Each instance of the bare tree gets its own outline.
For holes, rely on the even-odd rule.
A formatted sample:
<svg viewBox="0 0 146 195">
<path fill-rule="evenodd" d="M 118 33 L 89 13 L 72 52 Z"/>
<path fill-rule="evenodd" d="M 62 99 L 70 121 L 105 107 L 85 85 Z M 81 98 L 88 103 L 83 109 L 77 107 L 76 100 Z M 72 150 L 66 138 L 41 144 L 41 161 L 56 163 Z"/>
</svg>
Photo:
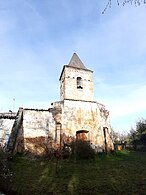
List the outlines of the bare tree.
<svg viewBox="0 0 146 195">
<path fill-rule="evenodd" d="M 107 9 L 112 7 L 113 2 L 114 3 L 117 3 L 118 6 L 122 5 L 123 6 L 127 5 L 125 4 L 130 4 L 136 6 L 140 6 L 142 4 L 146 4 L 146 0 L 107 0 L 107 3 L 102 13 L 103 15 Z"/>
</svg>

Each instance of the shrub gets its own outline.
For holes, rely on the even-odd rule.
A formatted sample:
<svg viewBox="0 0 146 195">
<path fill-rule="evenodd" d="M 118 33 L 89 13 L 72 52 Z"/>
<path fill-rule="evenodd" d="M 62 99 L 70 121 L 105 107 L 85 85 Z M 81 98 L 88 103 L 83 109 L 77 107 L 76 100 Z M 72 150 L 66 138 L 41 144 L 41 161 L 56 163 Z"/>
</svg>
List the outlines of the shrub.
<svg viewBox="0 0 146 195">
<path fill-rule="evenodd" d="M 72 151 L 72 155 L 77 159 L 87 159 L 94 158 L 95 154 L 95 152 L 93 148 L 91 147 L 90 142 L 87 141 L 77 140 L 74 142 L 73 141 L 71 145 Z"/>
</svg>

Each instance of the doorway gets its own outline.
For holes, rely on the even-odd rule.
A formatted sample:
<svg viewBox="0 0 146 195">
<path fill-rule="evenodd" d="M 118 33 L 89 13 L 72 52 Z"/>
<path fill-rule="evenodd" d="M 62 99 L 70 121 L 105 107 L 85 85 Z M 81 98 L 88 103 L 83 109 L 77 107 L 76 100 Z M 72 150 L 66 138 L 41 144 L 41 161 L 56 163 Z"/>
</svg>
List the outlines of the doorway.
<svg viewBox="0 0 146 195">
<path fill-rule="evenodd" d="M 90 131 L 84 130 L 79 130 L 77 131 L 76 132 L 76 139 L 78 140 L 87 141 L 88 140 L 87 133 Z"/>
<path fill-rule="evenodd" d="M 108 128 L 107 127 L 103 127 L 104 140 L 105 146 L 105 152 L 106 154 L 108 150 L 107 143 L 107 134 Z"/>
</svg>

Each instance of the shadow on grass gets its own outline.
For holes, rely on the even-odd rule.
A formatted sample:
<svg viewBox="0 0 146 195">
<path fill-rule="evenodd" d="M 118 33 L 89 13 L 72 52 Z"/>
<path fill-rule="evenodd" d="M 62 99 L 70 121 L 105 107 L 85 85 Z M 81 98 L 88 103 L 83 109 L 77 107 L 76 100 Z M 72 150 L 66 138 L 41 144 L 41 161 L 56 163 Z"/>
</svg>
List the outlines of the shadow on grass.
<svg viewBox="0 0 146 195">
<path fill-rule="evenodd" d="M 18 194 L 37 194 L 45 195 L 48 194 L 86 194 L 145 194 L 146 188 L 146 153 L 133 152 L 124 150 L 116 153 L 106 155 L 104 154 L 96 155 L 94 159 L 86 160 L 77 160 L 72 158 L 66 159 L 60 159 L 57 163 L 57 159 L 53 159 L 49 161 L 41 159 L 29 159 L 25 156 L 21 155 L 16 155 L 10 164 L 10 168 L 13 173 L 13 177 L 12 181 L 9 185 L 10 189 Z M 56 164 L 58 165 L 56 173 Z"/>
<path fill-rule="evenodd" d="M 146 186 L 146 181 L 145 177 L 146 169 L 146 165 L 144 164 L 146 161 L 146 153 L 137 153 L 128 151 L 123 151 L 117 152 L 113 154 L 104 155 L 106 154 L 97 155 L 94 160 L 82 161 L 76 161 L 73 174 L 68 183 L 68 193 L 71 194 L 124 194 L 129 194 L 133 193 L 138 194 L 145 194 Z M 143 187 L 139 189 L 139 186 Z"/>
</svg>

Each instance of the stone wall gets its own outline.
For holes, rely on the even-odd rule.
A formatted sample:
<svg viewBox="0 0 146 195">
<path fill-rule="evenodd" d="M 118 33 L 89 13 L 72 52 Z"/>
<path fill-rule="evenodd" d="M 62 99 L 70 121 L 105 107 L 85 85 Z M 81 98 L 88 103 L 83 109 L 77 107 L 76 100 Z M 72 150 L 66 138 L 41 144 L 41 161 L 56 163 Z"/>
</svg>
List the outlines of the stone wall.
<svg viewBox="0 0 146 195">
<path fill-rule="evenodd" d="M 67 99 L 80 100 L 89 101 L 93 101 L 94 99 L 93 85 L 92 76 L 92 72 L 88 70 L 77 69 L 72 67 L 68 67 L 66 66 L 62 75 L 60 82 L 60 88 L 61 100 Z M 82 79 L 82 81 L 83 89 L 77 89 L 77 77 L 81 77 Z"/>
<path fill-rule="evenodd" d="M 23 112 L 23 127 L 24 145 L 24 149 L 29 151 L 30 152 L 39 154 L 44 152 L 45 148 L 48 144 L 48 140 L 50 141 L 55 139 L 55 122 L 52 113 L 47 110 L 24 109 Z"/>
<path fill-rule="evenodd" d="M 87 139 L 94 145 L 96 146 L 97 150 L 101 150 L 100 151 L 105 149 L 105 138 L 107 141 L 108 146 L 112 149 L 112 146 L 110 145 L 112 142 L 110 137 L 111 131 L 110 125 L 106 123 L 106 118 L 103 117 L 99 108 L 98 104 L 95 102 L 76 101 L 70 100 L 65 100 L 63 105 L 62 112 L 62 121 L 61 119 L 62 127 L 62 132 L 73 137 L 76 137 L 76 132 L 80 130 L 84 130 L 88 131 L 87 135 Z M 106 139 L 104 136 L 103 128 L 105 125 L 105 123 L 108 130 L 106 134 Z"/>
<path fill-rule="evenodd" d="M 1 147 L 3 147 L 7 144 L 9 137 L 11 133 L 12 128 L 15 120 L 13 116 L 13 119 L 4 117 L 5 118 L 1 118 L 0 121 L 0 143 Z"/>
<path fill-rule="evenodd" d="M 2 145 L 2 138 L 7 142 L 10 135 L 11 139 L 9 142 L 9 148 L 16 152 L 28 151 L 32 153 L 39 154 L 43 154 L 47 148 L 54 148 L 62 147 L 66 144 L 68 144 L 76 139 L 76 134 L 80 131 L 84 130 L 86 133 L 85 135 L 90 142 L 95 147 L 96 151 L 104 151 L 107 145 L 107 150 L 113 149 L 111 137 L 111 131 L 108 112 L 103 105 L 99 104 L 96 102 L 92 102 L 72 100 L 65 100 L 52 103 L 52 107 L 48 110 L 28 109 L 19 109 L 16 119 L 1 119 L 0 133 L 1 143 Z M 103 129 L 106 127 L 105 134 Z M 82 137 L 80 134 L 78 137 Z M 20 113 L 22 115 L 19 117 Z"/>
<path fill-rule="evenodd" d="M 105 139 L 108 148 L 112 149 L 112 143 L 110 135 L 111 133 L 111 129 L 108 120 L 108 116 L 105 115 L 106 111 L 103 105 L 100 105 L 96 102 L 91 102 L 71 100 L 66 100 L 52 103 L 52 107 L 48 110 L 37 110 L 23 109 L 23 128 L 24 146 L 25 150 L 35 153 L 40 154 L 45 152 L 45 147 L 55 148 L 59 147 L 63 147 L 63 145 L 68 143 L 76 139 L 76 135 L 77 131 L 84 130 L 86 131 L 87 140 L 89 140 L 96 149 L 97 151 L 101 151 L 105 150 Z M 107 127 L 106 135 L 104 135 L 103 127 Z"/>
</svg>

